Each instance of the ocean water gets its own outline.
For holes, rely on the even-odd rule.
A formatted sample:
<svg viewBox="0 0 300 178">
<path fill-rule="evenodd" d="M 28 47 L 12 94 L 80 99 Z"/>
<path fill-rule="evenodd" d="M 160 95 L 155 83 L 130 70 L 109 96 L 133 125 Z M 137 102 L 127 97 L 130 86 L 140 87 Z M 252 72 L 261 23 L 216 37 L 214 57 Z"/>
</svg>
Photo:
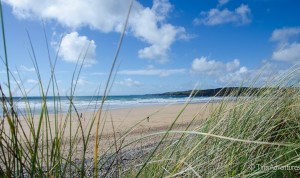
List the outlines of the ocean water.
<svg viewBox="0 0 300 178">
<path fill-rule="evenodd" d="M 104 109 L 114 109 L 135 107 L 148 106 L 177 104 L 181 104 L 185 103 L 188 99 L 188 97 L 175 96 L 153 95 L 128 95 L 124 96 L 108 96 L 103 106 Z M 28 97 L 27 99 L 15 97 L 14 100 L 14 108 L 18 113 L 23 114 L 28 110 L 30 105 L 31 113 L 38 114 L 41 110 L 42 98 L 38 97 Z M 77 96 L 73 98 L 73 102 L 76 108 L 80 112 L 93 111 L 99 108 L 101 104 L 102 97 L 100 96 L 97 97 L 93 96 Z M 60 100 L 58 102 L 58 98 L 51 97 L 47 97 L 47 107 L 49 113 L 54 113 L 55 107 L 60 108 L 59 110 L 63 112 L 68 112 L 70 105 L 70 100 L 66 97 L 60 97 Z M 200 103 L 213 102 L 218 101 L 222 99 L 222 97 L 194 97 L 190 103 Z M 1 105 L 0 110 L 2 116 L 2 107 Z"/>
</svg>

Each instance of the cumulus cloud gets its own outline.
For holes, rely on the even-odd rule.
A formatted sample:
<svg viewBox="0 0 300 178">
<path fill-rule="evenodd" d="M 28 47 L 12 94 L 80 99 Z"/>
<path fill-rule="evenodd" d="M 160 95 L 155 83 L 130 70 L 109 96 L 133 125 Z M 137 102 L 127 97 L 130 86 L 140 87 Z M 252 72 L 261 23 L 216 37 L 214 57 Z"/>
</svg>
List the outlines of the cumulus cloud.
<svg viewBox="0 0 300 178">
<path fill-rule="evenodd" d="M 194 24 L 199 25 L 206 25 L 210 26 L 223 24 L 230 23 L 236 24 L 239 25 L 247 24 L 251 22 L 251 11 L 248 5 L 241 4 L 240 6 L 233 11 L 231 11 L 226 8 L 222 10 L 221 10 L 217 8 L 210 9 L 208 12 L 201 12 L 201 17 L 197 18 L 194 19 Z"/>
<path fill-rule="evenodd" d="M 155 76 L 166 77 L 171 75 L 182 74 L 186 73 L 186 69 L 158 69 L 148 68 L 150 69 L 133 70 L 122 70 L 118 72 L 119 74 L 128 75 L 134 75 L 151 76 Z"/>
<path fill-rule="evenodd" d="M 68 62 L 77 63 L 78 59 L 81 61 L 84 59 L 84 66 L 91 66 L 91 65 L 96 63 L 96 45 L 94 41 L 93 40 L 89 40 L 86 36 L 81 36 L 76 32 L 71 32 L 63 37 L 60 48 L 59 56 L 64 60 Z"/>
<path fill-rule="evenodd" d="M 229 72 L 236 70 L 240 65 L 240 61 L 238 59 L 234 59 L 234 60 L 227 63 L 226 64 L 226 70 Z"/>
<path fill-rule="evenodd" d="M 215 60 L 211 60 L 207 59 L 207 57 L 202 56 L 201 58 L 197 58 L 193 60 L 191 68 L 191 72 L 194 74 L 208 75 L 209 76 L 217 77 L 217 80 L 224 83 L 229 82 L 236 82 L 241 81 L 245 78 L 248 73 L 248 69 L 244 66 L 240 67 L 240 62 L 237 58 L 232 61 L 225 63 Z"/>
<path fill-rule="evenodd" d="M 288 28 L 276 29 L 272 32 L 271 41 L 279 42 L 283 43 L 281 42 L 287 42 L 294 37 L 297 37 L 300 33 L 300 27 L 290 27 L 292 28 Z"/>
<path fill-rule="evenodd" d="M 128 79 L 125 79 L 119 82 L 120 85 L 124 85 L 130 87 L 136 87 L 141 86 L 141 83 L 139 81 L 135 81 L 130 78 L 126 78 Z"/>
<path fill-rule="evenodd" d="M 274 51 L 272 55 L 272 59 L 280 61 L 300 61 L 300 43 L 295 42 L 295 43 L 290 44 L 286 44 L 286 45 Z"/>
<path fill-rule="evenodd" d="M 62 25 L 74 29 L 84 26 L 88 26 L 92 29 L 96 29 L 106 33 L 111 32 L 121 32 L 129 6 L 131 0 L 91 0 L 87 1 L 77 0 L 67 0 L 63 1 L 59 0 L 51 0 L 37 2 L 36 0 L 29 0 L 23 1 L 17 0 L 5 0 L 4 2 L 12 6 L 13 12 L 17 17 L 25 19 L 30 18 L 37 18 L 55 20 Z M 166 22 L 166 19 L 173 6 L 166 0 L 154 0 L 152 7 L 145 7 L 135 0 L 134 3 L 128 25 L 129 31 L 133 36 L 150 45 L 138 51 L 138 56 L 141 58 L 156 60 L 158 62 L 163 63 L 168 60 L 168 52 L 172 44 L 179 39 L 184 39 L 185 35 L 185 29 L 182 27 L 177 27 Z"/>
<path fill-rule="evenodd" d="M 241 67 L 237 70 L 233 72 L 226 73 L 222 76 L 219 77 L 219 80 L 224 83 L 231 82 L 241 82 L 247 78 L 248 76 L 248 72 L 249 72 L 247 68 L 243 66 L 244 67 Z"/>
<path fill-rule="evenodd" d="M 300 44 L 298 40 L 297 42 L 297 37 L 299 36 L 300 32 L 300 27 L 289 27 L 291 28 L 287 28 L 275 29 L 272 34 L 270 40 L 276 42 L 277 46 L 272 55 L 272 59 L 275 60 L 280 61 L 284 61 L 295 62 L 300 61 Z"/>
<path fill-rule="evenodd" d="M 160 21 L 166 20 L 165 19 L 169 12 L 172 8 L 172 5 L 167 1 L 169 0 L 153 0 L 153 4 L 152 9 L 155 13 L 158 18 L 159 22 Z"/>
<path fill-rule="evenodd" d="M 206 59 L 208 58 L 204 56 L 200 57 L 202 58 L 197 58 L 193 60 L 192 65 L 192 71 L 198 73 L 206 73 L 210 75 L 212 75 L 222 71 L 230 72 L 235 70 L 239 68 L 240 64 L 240 61 L 237 59 L 233 59 L 235 60 L 225 63 L 219 61 Z"/>
<path fill-rule="evenodd" d="M 138 51 L 138 57 L 148 59 L 153 59 L 160 63 L 164 63 L 168 60 L 167 55 L 170 48 L 173 43 L 178 39 L 183 38 L 186 30 L 182 27 L 177 27 L 167 23 L 164 23 L 164 18 L 170 9 L 169 7 L 164 7 L 164 6 L 168 6 L 169 3 L 165 3 L 168 1 L 164 1 L 164 5 L 161 5 L 162 7 L 158 8 L 157 5 L 161 1 L 153 1 L 155 2 L 152 8 L 145 8 L 136 12 L 132 14 L 132 17 L 130 21 L 130 28 L 132 32 L 136 37 L 151 45 Z M 162 10 L 156 10 L 158 9 L 164 9 Z"/>
<path fill-rule="evenodd" d="M 212 75 L 219 71 L 223 66 L 223 63 L 222 63 L 218 61 L 212 60 L 208 60 L 206 57 L 202 56 L 201 58 L 197 58 L 193 60 L 192 65 L 192 71 L 196 73 L 205 73 L 209 75 Z"/>
<path fill-rule="evenodd" d="M 129 1 L 131 0 L 116 0 L 112 1 L 102 0 L 92 0 L 88 1 L 76 0 L 67 0 L 63 1 L 59 0 L 53 0 L 39 1 L 39 3 L 35 0 L 28 0 L 24 1 L 16 0 L 5 0 L 4 2 L 12 6 L 13 8 L 13 12 L 17 17 L 22 18 L 32 18 L 53 19 L 57 21 L 61 24 L 72 28 L 76 28 L 87 25 L 92 28 L 96 28 L 104 32 L 109 32 L 114 30 L 124 21 L 125 15 L 128 9 Z"/>
</svg>

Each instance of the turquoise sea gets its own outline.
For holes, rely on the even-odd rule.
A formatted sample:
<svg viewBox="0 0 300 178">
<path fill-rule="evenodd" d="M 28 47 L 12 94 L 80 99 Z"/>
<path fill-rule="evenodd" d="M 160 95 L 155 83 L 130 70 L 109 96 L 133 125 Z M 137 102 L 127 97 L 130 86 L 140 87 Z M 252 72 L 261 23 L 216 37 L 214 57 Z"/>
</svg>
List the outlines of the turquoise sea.
<svg viewBox="0 0 300 178">
<path fill-rule="evenodd" d="M 136 107 L 149 106 L 160 105 L 181 104 L 185 103 L 188 99 L 188 97 L 182 96 L 176 96 L 154 95 L 126 95 L 122 96 L 109 96 L 107 97 L 103 106 L 104 109 L 114 109 Z M 29 108 L 31 111 L 31 113 L 37 114 L 41 111 L 42 99 L 41 97 L 29 97 L 25 98 L 19 97 L 13 97 L 14 105 L 14 110 L 23 115 Z M 102 96 L 77 96 L 73 98 L 73 102 L 75 107 L 79 112 L 92 111 L 99 108 L 101 104 Z M 70 98 L 65 96 L 61 97 L 47 97 L 47 108 L 49 113 L 53 113 L 58 107 L 60 111 L 65 112 L 69 111 L 70 105 Z M 213 97 L 194 97 L 189 103 L 202 103 L 218 101 L 223 98 Z M 3 111 L 1 111 L 2 107 L 0 107 L 1 116 Z"/>
</svg>

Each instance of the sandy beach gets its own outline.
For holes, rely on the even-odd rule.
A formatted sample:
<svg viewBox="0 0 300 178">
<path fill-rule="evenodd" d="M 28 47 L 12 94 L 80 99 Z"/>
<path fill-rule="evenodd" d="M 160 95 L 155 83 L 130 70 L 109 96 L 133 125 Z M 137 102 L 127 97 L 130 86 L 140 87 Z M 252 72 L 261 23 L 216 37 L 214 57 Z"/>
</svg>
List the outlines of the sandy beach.
<svg viewBox="0 0 300 178">
<path fill-rule="evenodd" d="M 174 128 L 183 130 L 194 118 L 194 123 L 191 128 L 197 127 L 198 123 L 208 116 L 209 112 L 219 104 L 217 103 L 200 103 L 198 104 L 190 104 L 185 108 L 181 114 L 180 113 L 185 106 L 183 104 L 171 105 L 160 105 L 152 106 L 136 107 L 121 109 L 117 109 L 102 111 L 99 124 L 99 135 L 106 140 L 111 140 L 111 138 L 119 138 L 127 134 L 125 139 L 130 140 L 155 132 L 167 130 L 177 117 L 178 117 Z M 86 137 L 91 127 L 90 135 L 92 139 L 95 135 L 99 116 L 99 112 L 92 112 L 78 113 L 78 116 L 74 111 L 71 117 L 66 114 L 57 114 L 59 115 L 50 114 L 48 118 L 43 117 L 43 121 L 41 129 L 41 136 L 45 135 L 46 129 L 46 124 L 51 127 L 51 134 L 54 135 L 55 130 L 63 132 L 64 140 L 77 135 L 80 140 L 83 132 Z M 31 134 L 30 133 L 28 118 L 24 119 L 24 116 L 19 118 L 19 129 L 24 130 L 18 133 L 24 133 L 30 142 L 33 139 L 27 136 Z M 34 115 L 32 122 L 37 131 L 40 116 Z M 9 131 L 9 126 L 6 121 L 5 128 L 7 134 Z M 92 122 L 94 117 L 95 119 L 94 123 Z M 77 144 L 80 148 L 80 143 Z"/>
<path fill-rule="evenodd" d="M 207 104 L 202 103 L 198 104 L 189 104 L 180 115 L 180 111 L 184 108 L 184 104 L 170 105 L 148 106 L 127 108 L 123 109 L 103 110 L 101 113 L 100 123 L 99 124 L 102 135 L 110 135 L 114 133 L 121 134 L 131 129 L 133 133 L 145 133 L 152 130 L 163 130 L 169 127 L 177 117 L 176 125 L 183 125 L 187 124 L 195 118 L 195 122 L 199 121 L 207 117 L 210 111 L 218 105 L 218 103 L 209 103 Z M 76 129 L 81 126 L 86 134 L 92 123 L 93 124 L 92 135 L 95 134 L 95 130 L 99 116 L 99 112 L 88 112 L 78 113 L 78 116 L 73 110 L 72 116 L 70 117 L 66 114 L 59 114 L 55 116 L 54 114 L 49 114 L 49 118 L 47 120 L 50 121 L 50 126 L 54 132 L 55 125 L 59 128 L 63 129 L 63 124 L 66 123 L 65 132 L 67 138 L 69 135 L 70 124 L 69 119 L 71 118 L 71 126 L 73 135 Z M 21 116 L 19 120 L 20 124 L 27 135 L 30 131 L 28 121 L 28 117 Z M 37 128 L 39 121 L 39 115 L 35 115 L 33 118 L 33 125 Z M 8 131 L 10 125 L 5 124 L 6 131 Z M 43 116 L 43 123 L 44 125 L 47 119 Z M 96 118 L 94 124 L 92 121 L 94 117 Z"/>
</svg>

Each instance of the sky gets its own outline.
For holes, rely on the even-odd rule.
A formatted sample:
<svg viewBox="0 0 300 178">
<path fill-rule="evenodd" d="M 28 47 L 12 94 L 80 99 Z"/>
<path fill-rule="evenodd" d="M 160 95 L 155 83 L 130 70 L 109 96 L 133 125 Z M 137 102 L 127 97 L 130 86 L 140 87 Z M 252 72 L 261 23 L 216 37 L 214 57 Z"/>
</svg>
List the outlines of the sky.
<svg viewBox="0 0 300 178">
<path fill-rule="evenodd" d="M 203 89 L 227 86 L 240 86 L 243 82 L 245 86 L 255 76 L 261 73 L 261 79 L 268 79 L 280 75 L 300 61 L 300 1 L 294 0 L 193 0 L 186 1 L 179 0 L 135 0 L 131 10 L 128 23 L 116 65 L 116 73 L 110 95 L 119 95 L 150 94 L 174 91 L 190 90 L 194 88 Z M 129 8 L 131 0 L 45 0 L 41 1 L 33 0 L 2 0 L 3 11 L 9 66 L 11 73 L 15 78 L 11 82 L 14 95 L 22 95 L 17 84 L 22 84 L 28 96 L 40 96 L 37 73 L 31 60 L 35 55 L 44 88 L 48 84 L 51 74 L 50 59 L 53 64 L 56 58 L 55 75 L 61 95 L 69 95 L 71 86 L 74 82 L 72 78 L 77 62 L 81 63 L 84 57 L 82 70 L 77 82 L 76 95 L 94 95 L 99 90 L 103 92 L 118 45 Z M 6 92 L 7 81 L 3 62 L 0 64 L 0 82 Z M 4 60 L 3 41 L 1 36 L 0 55 Z"/>
</svg>

